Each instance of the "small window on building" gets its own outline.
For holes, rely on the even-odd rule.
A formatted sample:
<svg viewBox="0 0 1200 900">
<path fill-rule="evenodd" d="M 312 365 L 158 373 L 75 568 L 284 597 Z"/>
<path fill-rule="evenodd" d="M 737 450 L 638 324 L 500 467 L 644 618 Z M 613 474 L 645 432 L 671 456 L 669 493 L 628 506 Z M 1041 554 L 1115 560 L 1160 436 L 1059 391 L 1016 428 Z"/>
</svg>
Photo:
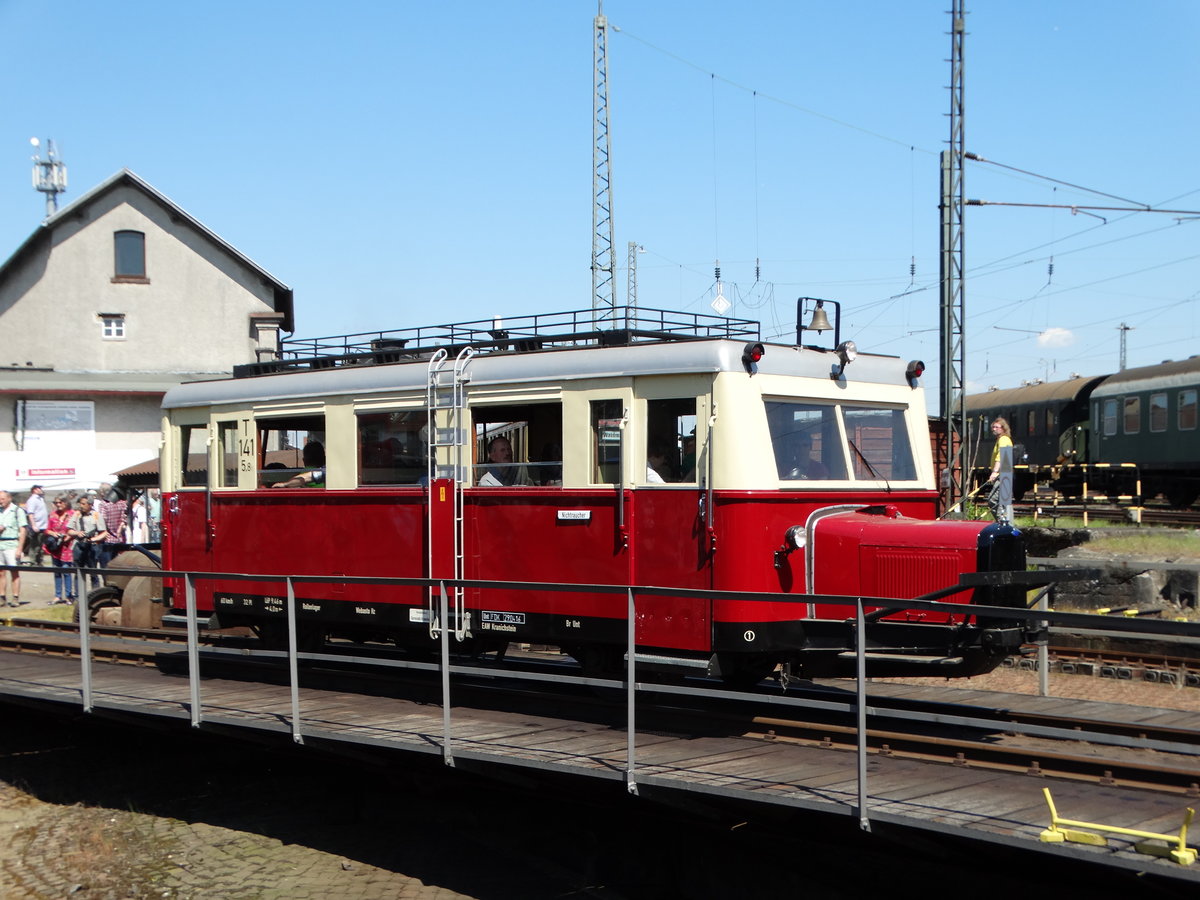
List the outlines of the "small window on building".
<svg viewBox="0 0 1200 900">
<path fill-rule="evenodd" d="M 650 484 L 688 482 L 696 482 L 695 459 L 696 402 L 694 397 L 675 399 L 653 399 L 647 401 L 647 468 L 644 481 Z"/>
<path fill-rule="evenodd" d="M 115 262 L 113 281 L 146 282 L 145 247 L 145 236 L 142 232 L 127 230 L 114 232 L 114 252 Z"/>
<path fill-rule="evenodd" d="M 358 414 L 359 485 L 414 485 L 423 483 L 427 476 L 428 446 L 427 411 L 421 409 L 383 412 L 363 412 Z"/>
<path fill-rule="evenodd" d="M 1166 432 L 1168 425 L 1168 412 L 1167 393 L 1151 394 L 1149 401 L 1149 431 L 1154 432 Z"/>
<path fill-rule="evenodd" d="M 1114 436 L 1117 432 L 1117 399 L 1107 399 L 1103 401 L 1103 432 L 1104 436 Z"/>
<path fill-rule="evenodd" d="M 1139 432 L 1141 423 L 1140 416 L 1140 397 L 1125 397 L 1123 403 L 1123 432 L 1126 434 L 1135 434 Z"/>
<path fill-rule="evenodd" d="M 99 316 L 102 328 L 102 337 L 106 340 L 122 340 L 126 337 L 125 318 L 124 314 L 112 313 L 100 313 Z"/>
<path fill-rule="evenodd" d="M 1193 389 L 1180 391 L 1178 401 L 1178 426 L 1180 430 L 1194 430 L 1197 426 L 1197 391 Z"/>
</svg>

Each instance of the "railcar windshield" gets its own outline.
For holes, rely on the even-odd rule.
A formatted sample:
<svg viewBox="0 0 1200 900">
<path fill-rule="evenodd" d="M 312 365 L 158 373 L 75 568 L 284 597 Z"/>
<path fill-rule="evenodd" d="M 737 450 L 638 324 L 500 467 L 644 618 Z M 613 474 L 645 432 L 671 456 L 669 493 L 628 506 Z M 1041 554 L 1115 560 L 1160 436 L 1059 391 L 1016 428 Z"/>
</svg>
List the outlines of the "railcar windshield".
<svg viewBox="0 0 1200 900">
<path fill-rule="evenodd" d="M 906 411 L 904 407 L 858 406 L 784 400 L 768 400 L 765 405 L 778 475 L 782 481 L 906 481 L 916 479 L 916 466 L 908 433 Z"/>
</svg>

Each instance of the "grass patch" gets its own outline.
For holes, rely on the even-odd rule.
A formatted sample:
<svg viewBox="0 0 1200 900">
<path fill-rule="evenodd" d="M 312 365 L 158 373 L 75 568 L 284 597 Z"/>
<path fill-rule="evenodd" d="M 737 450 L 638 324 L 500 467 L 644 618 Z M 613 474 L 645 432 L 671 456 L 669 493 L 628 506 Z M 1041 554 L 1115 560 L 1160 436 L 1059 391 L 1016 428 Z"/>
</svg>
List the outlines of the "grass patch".
<svg viewBox="0 0 1200 900">
<path fill-rule="evenodd" d="M 1090 553 L 1137 559 L 1146 559 L 1195 562 L 1200 561 L 1200 537 L 1191 533 L 1184 533 L 1167 535 L 1130 533 L 1125 535 L 1107 535 L 1095 538 L 1085 545 Z"/>
<path fill-rule="evenodd" d="M 53 621 L 69 622 L 73 620 L 75 605 L 58 605 L 54 606 L 24 610 L 12 610 L 10 615 L 15 617 Z"/>
</svg>

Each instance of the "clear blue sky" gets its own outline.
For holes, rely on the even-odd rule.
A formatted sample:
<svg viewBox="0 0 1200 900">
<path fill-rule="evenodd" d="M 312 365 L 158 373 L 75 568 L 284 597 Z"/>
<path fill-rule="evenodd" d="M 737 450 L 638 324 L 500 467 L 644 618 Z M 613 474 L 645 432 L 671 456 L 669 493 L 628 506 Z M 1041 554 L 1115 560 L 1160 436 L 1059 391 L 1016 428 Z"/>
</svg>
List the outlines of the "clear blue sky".
<svg viewBox="0 0 1200 900">
<path fill-rule="evenodd" d="M 0 0 L 6 98 L 0 164 L 0 252 L 9 254 L 40 222 L 45 204 L 30 186 L 31 136 L 54 138 L 70 172 L 67 203 L 123 167 L 129 167 L 295 290 L 299 337 L 589 307 L 590 303 L 593 0 L 514 0 L 510 2 L 125 2 Z M 793 336 L 797 295 L 838 299 L 846 312 L 842 331 L 864 350 L 924 359 L 937 373 L 938 154 L 948 140 L 949 20 L 947 0 L 860 3 L 607 0 L 609 47 L 618 298 L 624 302 L 626 242 L 639 241 L 639 301 L 644 306 L 709 313 L 717 258 L 734 314 L 763 320 L 766 335 Z M 1189 1 L 974 0 L 966 6 L 966 149 L 997 162 L 1139 202 L 1186 210 L 1200 210 L 1200 3 Z M 1117 370 L 1120 322 L 1127 322 L 1130 366 L 1200 353 L 1200 219 L 1102 211 L 1108 222 L 1063 210 L 993 206 L 966 210 L 968 375 L 970 388 Z M 966 173 L 966 195 L 990 201 L 1124 206 L 1121 201 L 973 162 Z"/>
</svg>

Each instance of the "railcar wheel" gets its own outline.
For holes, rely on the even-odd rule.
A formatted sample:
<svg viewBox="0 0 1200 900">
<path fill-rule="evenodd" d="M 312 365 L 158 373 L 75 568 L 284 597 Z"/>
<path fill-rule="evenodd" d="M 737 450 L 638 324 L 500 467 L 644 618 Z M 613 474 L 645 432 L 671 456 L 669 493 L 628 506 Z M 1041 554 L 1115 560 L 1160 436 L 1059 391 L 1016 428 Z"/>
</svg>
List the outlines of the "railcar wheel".
<svg viewBox="0 0 1200 900">
<path fill-rule="evenodd" d="M 289 647 L 287 622 L 271 619 L 252 626 L 262 645 L 263 649 L 287 651 Z M 297 623 L 297 651 L 302 652 L 319 652 L 323 649 L 326 638 L 326 632 L 321 626 L 309 623 Z"/>
<path fill-rule="evenodd" d="M 753 688 L 773 673 L 778 666 L 775 658 L 751 654 L 718 654 L 718 662 L 723 683 L 731 688 L 740 690 Z"/>
<path fill-rule="evenodd" d="M 105 585 L 94 589 L 86 595 L 86 601 L 89 611 L 89 621 L 94 624 L 113 625 L 120 625 L 122 592 L 119 588 L 109 585 Z M 72 619 L 74 623 L 79 623 L 79 605 L 73 608 Z"/>
<path fill-rule="evenodd" d="M 584 677 L 619 680 L 624 678 L 625 664 L 623 652 L 613 647 L 589 645 L 576 645 L 564 649 L 579 663 Z"/>
</svg>

